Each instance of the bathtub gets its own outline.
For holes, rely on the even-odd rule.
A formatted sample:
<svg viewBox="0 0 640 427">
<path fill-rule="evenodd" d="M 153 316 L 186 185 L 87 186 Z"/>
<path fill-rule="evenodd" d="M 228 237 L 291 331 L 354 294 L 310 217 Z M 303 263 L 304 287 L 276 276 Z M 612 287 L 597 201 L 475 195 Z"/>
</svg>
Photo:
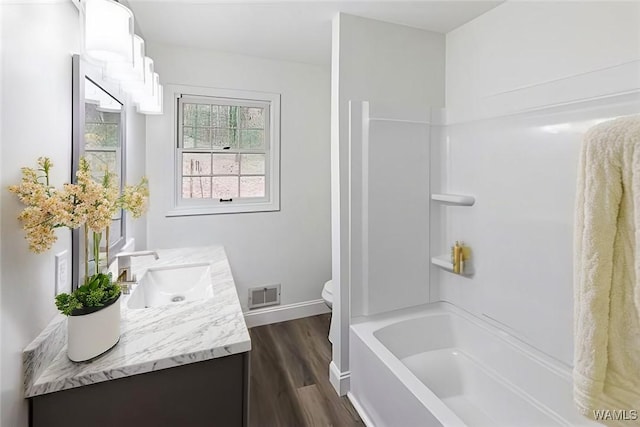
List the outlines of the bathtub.
<svg viewBox="0 0 640 427">
<path fill-rule="evenodd" d="M 350 329 L 350 348 L 351 382 L 349 397 L 369 427 L 453 426 L 486 427 L 530 427 L 598 425 L 581 416 L 573 407 L 571 369 L 484 321 L 448 303 L 436 303 L 369 317 L 354 319 Z"/>
</svg>

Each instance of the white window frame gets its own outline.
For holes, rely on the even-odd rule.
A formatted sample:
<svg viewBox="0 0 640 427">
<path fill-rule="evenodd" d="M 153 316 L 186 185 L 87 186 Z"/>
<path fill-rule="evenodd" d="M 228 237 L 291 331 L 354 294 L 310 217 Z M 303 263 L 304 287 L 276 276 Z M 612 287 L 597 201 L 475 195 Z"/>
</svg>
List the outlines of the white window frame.
<svg viewBox="0 0 640 427">
<path fill-rule="evenodd" d="M 280 94 L 227 89 L 207 88 L 198 88 L 187 86 L 174 86 L 172 116 L 174 131 L 172 141 L 173 146 L 174 186 L 172 206 L 166 216 L 170 217 L 175 216 L 204 215 L 280 211 Z M 182 152 L 198 151 L 182 147 L 182 129 L 180 129 L 180 98 L 187 100 L 200 100 L 215 104 L 216 98 L 230 105 L 267 107 L 264 113 L 268 112 L 268 120 L 265 120 L 265 198 L 235 198 L 229 202 L 221 202 L 217 199 L 182 199 Z"/>
</svg>

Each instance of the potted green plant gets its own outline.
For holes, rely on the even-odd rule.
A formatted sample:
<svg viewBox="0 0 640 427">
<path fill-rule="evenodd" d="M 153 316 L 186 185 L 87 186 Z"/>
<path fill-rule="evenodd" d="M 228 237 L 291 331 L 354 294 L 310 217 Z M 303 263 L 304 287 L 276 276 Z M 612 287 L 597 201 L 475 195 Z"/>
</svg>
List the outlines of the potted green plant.
<svg viewBox="0 0 640 427">
<path fill-rule="evenodd" d="M 78 288 L 70 294 L 62 293 L 56 296 L 56 307 L 64 314 L 68 316 L 68 344 L 67 353 L 70 360 L 75 361 L 84 361 L 94 358 L 107 351 L 118 343 L 120 335 L 120 307 L 119 300 L 121 293 L 120 287 L 112 280 L 111 274 L 98 273 L 90 278 L 88 282 Z"/>
<path fill-rule="evenodd" d="M 76 184 L 65 184 L 61 190 L 50 185 L 49 174 L 53 165 L 49 158 L 41 157 L 38 161 L 39 169 L 22 168 L 22 180 L 20 184 L 8 188 L 27 206 L 18 217 L 23 223 L 30 250 L 39 254 L 51 248 L 56 240 L 55 229 L 60 227 L 77 228 L 83 226 L 85 238 L 85 272 L 88 272 L 89 232 L 93 234 L 92 244 L 95 266 L 95 274 L 86 276 L 83 284 L 70 294 L 63 293 L 56 296 L 56 304 L 59 310 L 68 317 L 68 357 L 73 361 L 85 361 L 100 355 L 116 345 L 120 337 L 120 287 L 113 282 L 111 274 L 101 272 L 103 266 L 100 262 L 100 244 L 103 232 L 106 233 L 106 269 L 109 258 L 108 252 L 109 226 L 114 215 L 121 208 L 130 211 L 135 219 L 145 213 L 148 197 L 147 181 L 144 177 L 136 186 L 126 186 L 121 195 L 111 172 L 105 171 L 102 182 L 95 182 L 91 176 L 89 164 L 84 158 L 80 160 Z"/>
</svg>

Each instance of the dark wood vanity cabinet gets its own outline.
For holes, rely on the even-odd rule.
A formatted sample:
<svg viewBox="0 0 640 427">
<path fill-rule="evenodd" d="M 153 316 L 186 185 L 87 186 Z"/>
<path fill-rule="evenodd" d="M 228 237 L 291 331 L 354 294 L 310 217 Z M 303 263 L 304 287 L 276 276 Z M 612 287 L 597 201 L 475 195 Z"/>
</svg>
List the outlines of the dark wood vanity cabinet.
<svg viewBox="0 0 640 427">
<path fill-rule="evenodd" d="M 187 427 L 214 426 L 228 427 L 248 425 L 249 370 L 249 353 L 247 352 L 126 377 L 38 396 L 29 399 L 29 422 L 32 427 Z"/>
</svg>

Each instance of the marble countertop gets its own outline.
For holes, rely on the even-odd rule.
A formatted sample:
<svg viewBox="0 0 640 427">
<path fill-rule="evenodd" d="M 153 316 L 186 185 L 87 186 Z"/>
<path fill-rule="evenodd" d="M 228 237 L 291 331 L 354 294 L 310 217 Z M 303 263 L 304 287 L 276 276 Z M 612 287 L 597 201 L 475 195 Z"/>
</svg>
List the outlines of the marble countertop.
<svg viewBox="0 0 640 427">
<path fill-rule="evenodd" d="M 158 250 L 159 259 L 149 256 L 132 258 L 132 270 L 139 279 L 148 268 L 206 262 L 211 264 L 214 297 L 206 300 L 190 301 L 143 309 L 127 309 L 128 294 L 121 298 L 121 339 L 115 347 L 103 355 L 89 362 L 77 363 L 69 361 L 66 354 L 66 316 L 58 315 L 47 327 L 23 352 L 25 398 L 129 376 L 249 351 L 252 346 L 224 248 L 217 246 Z"/>
</svg>

